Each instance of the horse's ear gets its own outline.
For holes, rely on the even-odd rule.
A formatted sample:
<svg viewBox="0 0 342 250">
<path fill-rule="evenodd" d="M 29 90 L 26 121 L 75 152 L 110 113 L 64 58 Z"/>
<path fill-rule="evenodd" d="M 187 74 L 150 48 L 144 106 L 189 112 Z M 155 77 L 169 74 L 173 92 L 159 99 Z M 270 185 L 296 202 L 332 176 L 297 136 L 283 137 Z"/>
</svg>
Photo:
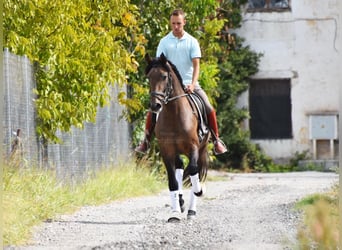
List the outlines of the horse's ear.
<svg viewBox="0 0 342 250">
<path fill-rule="evenodd" d="M 167 63 L 167 59 L 165 55 L 163 54 L 165 53 L 161 53 L 160 58 L 161 62 L 165 65 Z"/>
<path fill-rule="evenodd" d="M 145 60 L 149 65 L 152 61 L 152 59 L 148 53 L 146 53 L 145 56 Z"/>
</svg>

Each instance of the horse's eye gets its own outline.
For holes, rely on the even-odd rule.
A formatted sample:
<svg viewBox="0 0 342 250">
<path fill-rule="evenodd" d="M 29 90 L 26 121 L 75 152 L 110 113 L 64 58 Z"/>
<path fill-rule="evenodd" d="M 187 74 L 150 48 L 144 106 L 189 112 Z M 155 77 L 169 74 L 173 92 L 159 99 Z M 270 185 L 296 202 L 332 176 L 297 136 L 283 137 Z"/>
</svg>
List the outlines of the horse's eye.
<svg viewBox="0 0 342 250">
<path fill-rule="evenodd" d="M 167 78 L 167 76 L 166 75 L 162 75 L 162 79 L 164 82 Z"/>
</svg>

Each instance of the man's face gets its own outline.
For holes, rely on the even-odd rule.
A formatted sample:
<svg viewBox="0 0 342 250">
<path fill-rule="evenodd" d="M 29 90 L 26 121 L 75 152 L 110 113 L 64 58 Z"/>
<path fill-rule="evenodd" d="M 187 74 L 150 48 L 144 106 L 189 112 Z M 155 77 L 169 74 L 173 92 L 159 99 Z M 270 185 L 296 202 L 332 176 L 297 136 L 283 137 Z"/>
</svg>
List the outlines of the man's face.
<svg viewBox="0 0 342 250">
<path fill-rule="evenodd" d="M 170 23 L 172 30 L 173 34 L 177 37 L 179 38 L 182 37 L 183 33 L 184 33 L 184 29 L 183 28 L 186 22 L 183 16 L 182 15 L 176 16 L 172 15 L 170 19 Z"/>
</svg>

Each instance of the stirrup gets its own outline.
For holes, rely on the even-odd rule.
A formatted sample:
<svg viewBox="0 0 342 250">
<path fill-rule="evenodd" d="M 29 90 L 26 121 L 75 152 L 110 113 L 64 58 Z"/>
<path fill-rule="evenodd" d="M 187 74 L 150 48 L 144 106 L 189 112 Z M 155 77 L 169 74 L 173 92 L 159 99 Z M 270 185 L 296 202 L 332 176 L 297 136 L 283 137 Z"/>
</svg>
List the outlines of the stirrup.
<svg viewBox="0 0 342 250">
<path fill-rule="evenodd" d="M 227 150 L 228 152 L 227 147 L 221 139 L 217 138 L 216 139 L 214 142 L 214 153 L 215 155 L 219 155 L 227 152 Z M 222 143 L 221 144 L 224 148 L 225 149 L 221 152 L 217 152 L 216 149 L 217 148 L 215 148 L 218 143 Z"/>
</svg>

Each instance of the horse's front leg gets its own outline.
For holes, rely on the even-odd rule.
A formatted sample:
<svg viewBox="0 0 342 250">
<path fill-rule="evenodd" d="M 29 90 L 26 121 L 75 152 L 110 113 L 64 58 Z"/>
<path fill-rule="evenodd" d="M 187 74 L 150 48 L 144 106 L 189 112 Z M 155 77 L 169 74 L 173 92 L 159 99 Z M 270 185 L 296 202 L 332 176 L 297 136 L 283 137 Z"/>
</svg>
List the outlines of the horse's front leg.
<svg viewBox="0 0 342 250">
<path fill-rule="evenodd" d="M 184 169 L 184 165 L 183 161 L 179 155 L 177 155 L 175 161 L 176 159 L 176 165 L 175 176 L 178 184 L 179 196 L 179 202 L 182 214 L 185 210 L 185 208 L 183 196 L 183 181 Z"/>
<path fill-rule="evenodd" d="M 196 149 L 191 155 L 189 158 L 189 166 L 188 164 L 190 178 L 192 186 L 192 192 L 197 196 L 201 196 L 203 192 L 201 187 L 198 169 L 198 152 Z"/>
<path fill-rule="evenodd" d="M 179 193 L 178 184 L 175 173 L 174 164 L 174 158 L 173 161 L 164 161 L 164 162 L 166 166 L 168 177 L 168 181 L 170 194 L 171 204 L 171 213 L 172 213 L 169 219 L 168 218 L 168 222 L 176 222 L 180 221 L 180 216 L 181 210 L 179 200 Z"/>
</svg>

